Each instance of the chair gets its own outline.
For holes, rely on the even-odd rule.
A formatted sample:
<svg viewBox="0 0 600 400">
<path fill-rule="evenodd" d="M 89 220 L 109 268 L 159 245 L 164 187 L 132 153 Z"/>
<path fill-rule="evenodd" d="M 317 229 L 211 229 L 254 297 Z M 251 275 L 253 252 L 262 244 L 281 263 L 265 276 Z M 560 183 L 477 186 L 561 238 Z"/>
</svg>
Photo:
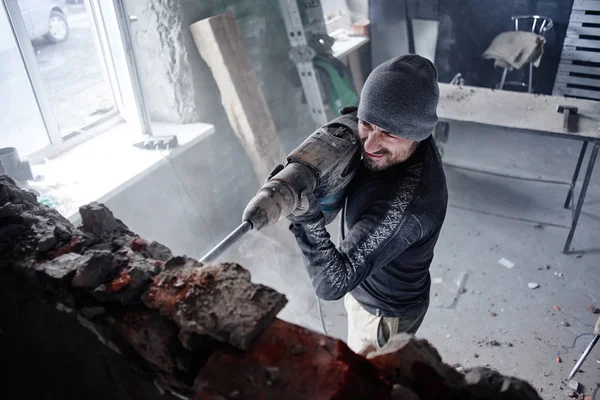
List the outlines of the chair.
<svg viewBox="0 0 600 400">
<path fill-rule="evenodd" d="M 519 31 L 520 26 L 521 28 L 528 26 L 527 22 L 531 21 L 531 32 L 544 36 L 546 32 L 553 27 L 553 20 L 547 17 L 535 15 L 527 15 L 523 16 L 513 16 L 510 18 L 514 21 L 515 31 Z M 532 93 L 533 62 L 529 62 L 529 67 L 528 82 L 520 81 L 506 81 L 508 69 L 504 68 L 501 80 L 498 86 L 498 89 L 503 89 L 505 85 L 519 86 L 528 88 L 528 92 Z"/>
</svg>

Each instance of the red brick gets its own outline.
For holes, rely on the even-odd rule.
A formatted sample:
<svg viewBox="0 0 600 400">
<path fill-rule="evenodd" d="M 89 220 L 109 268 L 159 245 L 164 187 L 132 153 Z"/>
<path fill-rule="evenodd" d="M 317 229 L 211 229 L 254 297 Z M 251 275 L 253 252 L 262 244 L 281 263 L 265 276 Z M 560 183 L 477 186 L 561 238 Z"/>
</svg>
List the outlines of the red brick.
<svg viewBox="0 0 600 400">
<path fill-rule="evenodd" d="M 256 340 L 246 352 L 224 349 L 215 351 L 204 366 L 196 380 L 196 400 L 205 399 L 216 394 L 243 399 L 285 399 L 289 400 L 302 399 L 320 400 L 337 399 L 390 399 L 391 388 L 378 378 L 378 372 L 367 360 L 351 351 L 342 341 L 328 337 L 280 320 L 275 320 Z"/>
</svg>

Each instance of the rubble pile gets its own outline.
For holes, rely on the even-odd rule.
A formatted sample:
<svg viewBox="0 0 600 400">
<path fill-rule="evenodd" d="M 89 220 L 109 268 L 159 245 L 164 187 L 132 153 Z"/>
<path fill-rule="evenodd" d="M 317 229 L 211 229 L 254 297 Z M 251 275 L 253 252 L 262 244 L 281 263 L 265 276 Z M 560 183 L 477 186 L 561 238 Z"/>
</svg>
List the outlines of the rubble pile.
<svg viewBox="0 0 600 400">
<path fill-rule="evenodd" d="M 17 187 L 10 178 L 0 175 L 0 277 L 19 277 L 19 283 L 62 311 L 76 314 L 79 323 L 94 333 L 101 342 L 124 357 L 137 372 L 160 387 L 184 398 L 205 399 L 463 399 L 540 399 L 534 389 L 526 382 L 504 376 L 485 368 L 477 368 L 460 373 L 444 363 L 438 353 L 428 342 L 405 335 L 397 335 L 383 348 L 364 357 L 352 352 L 343 342 L 277 319 L 276 315 L 286 304 L 285 296 L 268 287 L 251 283 L 250 273 L 239 265 L 232 263 L 205 265 L 186 257 L 173 256 L 170 250 L 160 243 L 147 241 L 133 233 L 102 204 L 92 203 L 80 208 L 82 225 L 76 228 L 56 211 L 38 203 L 34 195 Z"/>
</svg>

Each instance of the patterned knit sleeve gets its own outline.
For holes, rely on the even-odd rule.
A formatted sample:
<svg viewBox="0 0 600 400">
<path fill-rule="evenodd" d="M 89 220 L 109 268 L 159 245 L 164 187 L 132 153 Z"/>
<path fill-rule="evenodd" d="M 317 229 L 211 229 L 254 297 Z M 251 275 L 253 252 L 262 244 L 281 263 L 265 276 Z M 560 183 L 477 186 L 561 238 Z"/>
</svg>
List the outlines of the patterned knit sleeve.
<svg viewBox="0 0 600 400">
<path fill-rule="evenodd" d="M 409 209 L 414 198 L 420 176 L 420 165 L 412 167 L 411 173 L 404 179 L 392 201 L 381 200 L 373 202 L 354 225 L 340 245 L 339 249 L 333 244 L 325 227 L 325 221 L 321 219 L 313 223 L 301 225 L 293 225 L 292 228 L 301 251 L 314 288 L 319 297 L 326 300 L 337 300 L 352 290 L 371 274 L 390 262 L 422 237 L 421 225 Z"/>
</svg>

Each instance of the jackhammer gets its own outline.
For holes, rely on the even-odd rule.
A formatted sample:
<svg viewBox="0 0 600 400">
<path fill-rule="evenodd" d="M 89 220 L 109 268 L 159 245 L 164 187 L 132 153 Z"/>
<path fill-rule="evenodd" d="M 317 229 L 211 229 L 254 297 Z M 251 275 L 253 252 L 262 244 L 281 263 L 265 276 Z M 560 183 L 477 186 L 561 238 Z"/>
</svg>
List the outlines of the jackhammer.
<svg viewBox="0 0 600 400">
<path fill-rule="evenodd" d="M 260 230 L 275 223 L 291 214 L 301 206 L 303 194 L 312 193 L 319 200 L 323 212 L 333 216 L 343 207 L 346 189 L 357 171 L 361 158 L 361 145 L 358 132 L 356 111 L 339 117 L 319 128 L 313 133 L 299 146 L 288 155 L 286 165 L 263 185 L 249 202 L 242 215 L 242 223 L 215 247 L 206 254 L 200 261 L 206 263 L 214 261 L 226 250 L 251 230 Z"/>
</svg>

